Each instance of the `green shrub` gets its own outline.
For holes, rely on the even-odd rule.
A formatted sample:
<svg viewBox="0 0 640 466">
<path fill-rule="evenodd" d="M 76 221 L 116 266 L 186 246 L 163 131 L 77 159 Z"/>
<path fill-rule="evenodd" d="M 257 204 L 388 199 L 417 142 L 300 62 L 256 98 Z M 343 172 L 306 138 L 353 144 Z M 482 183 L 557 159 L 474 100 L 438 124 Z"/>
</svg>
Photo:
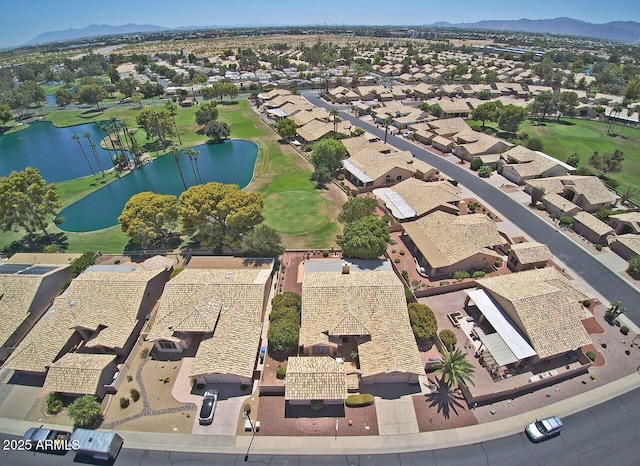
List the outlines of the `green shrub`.
<svg viewBox="0 0 640 466">
<path fill-rule="evenodd" d="M 408 283 L 409 281 L 409 275 L 407 270 L 402 270 L 401 274 L 404 280 Z"/>
<path fill-rule="evenodd" d="M 100 416 L 101 406 L 94 395 L 85 395 L 78 398 L 68 406 L 67 413 L 74 422 L 74 424 L 80 427 L 86 427 L 92 424 L 98 420 Z"/>
<path fill-rule="evenodd" d="M 497 258 L 494 262 L 494 266 L 497 268 L 501 267 L 502 263 L 501 259 L 499 258 Z"/>
<path fill-rule="evenodd" d="M 276 369 L 276 377 L 279 379 L 284 379 L 286 376 L 286 367 L 282 366 L 278 366 Z"/>
<path fill-rule="evenodd" d="M 370 394 L 354 394 L 348 396 L 345 401 L 346 407 L 361 407 L 368 406 L 374 403 L 374 396 Z"/>
<path fill-rule="evenodd" d="M 322 400 L 311 400 L 310 405 L 310 406 L 313 411 L 317 411 L 321 410 L 324 406 L 324 401 Z"/>
<path fill-rule="evenodd" d="M 299 323 L 300 321 L 300 313 L 298 309 L 289 307 L 284 307 L 280 308 L 272 309 L 269 315 L 269 321 L 274 322 L 282 320 Z"/>
<path fill-rule="evenodd" d="M 251 404 L 249 403 L 245 403 L 243 407 L 243 411 L 248 415 L 251 413 L 252 409 Z"/>
<path fill-rule="evenodd" d="M 574 218 L 570 216 L 562 216 L 560 219 L 560 224 L 565 225 L 572 225 L 574 221 Z"/>
<path fill-rule="evenodd" d="M 292 292 L 285 292 L 275 296 L 272 300 L 272 309 L 283 307 L 291 308 L 289 307 L 297 308 L 299 311 L 301 308 L 301 297 L 299 294 Z"/>
<path fill-rule="evenodd" d="M 543 149 L 543 145 L 540 139 L 536 138 L 529 138 L 526 143 L 526 147 L 531 150 L 538 151 L 542 151 Z"/>
<path fill-rule="evenodd" d="M 400 255 L 404 255 L 406 254 L 405 250 L 401 249 L 400 248 L 399 253 Z"/>
<path fill-rule="evenodd" d="M 394 261 L 394 263 L 399 264 L 401 262 L 400 258 L 395 258 Z"/>
<path fill-rule="evenodd" d="M 476 279 L 477 278 L 483 278 L 486 274 L 486 272 L 482 270 L 480 270 L 473 273 L 472 278 Z"/>
<path fill-rule="evenodd" d="M 394 255 L 396 253 L 396 249 L 392 249 L 391 251 Z"/>
<path fill-rule="evenodd" d="M 443 282 L 442 280 L 439 284 L 441 285 L 439 286 L 445 286 L 450 284 L 450 282 L 446 280 L 445 280 Z"/>
<path fill-rule="evenodd" d="M 133 380 L 133 376 L 129 374 L 126 376 L 127 382 L 131 382 Z"/>
<path fill-rule="evenodd" d="M 546 210 L 546 206 L 545 205 L 541 203 L 537 203 L 535 206 L 536 209 L 542 211 Z"/>
<path fill-rule="evenodd" d="M 461 270 L 457 271 L 456 271 L 453 276 L 455 280 L 461 281 L 470 277 L 470 275 L 467 271 Z"/>
<path fill-rule="evenodd" d="M 478 171 L 483 165 L 482 159 L 476 158 L 472 160 L 470 164 L 470 168 L 474 171 Z"/>
<path fill-rule="evenodd" d="M 582 303 L 584 307 L 588 308 L 590 307 L 592 303 L 590 299 L 585 299 Z"/>
<path fill-rule="evenodd" d="M 601 244 L 597 244 L 596 246 L 596 250 L 598 251 L 602 251 L 603 247 Z"/>
<path fill-rule="evenodd" d="M 629 328 L 626 326 L 621 326 L 620 328 L 620 332 L 624 335 L 626 336 L 629 332 Z"/>
<path fill-rule="evenodd" d="M 612 209 L 606 208 L 601 208 L 594 214 L 592 215 L 598 219 L 606 223 L 610 216 L 614 213 Z"/>
<path fill-rule="evenodd" d="M 131 389 L 130 392 L 131 398 L 133 402 L 137 402 L 140 398 L 140 396 L 141 396 L 139 391 L 135 389 Z"/>
<path fill-rule="evenodd" d="M 170 279 L 174 278 L 176 276 L 184 270 L 184 269 L 185 268 L 181 267 L 173 270 L 172 271 L 170 275 Z"/>
<path fill-rule="evenodd" d="M 440 339 L 448 351 L 453 351 L 457 342 L 457 338 L 453 331 L 447 329 L 443 329 L 439 334 Z"/>
<path fill-rule="evenodd" d="M 594 352 L 590 351 L 589 350 L 586 354 L 586 355 L 592 362 L 595 361 L 596 357 L 596 354 Z"/>
<path fill-rule="evenodd" d="M 453 179 L 448 179 L 447 181 L 453 185 L 453 186 L 457 186 L 459 182 L 457 180 Z"/>
<path fill-rule="evenodd" d="M 120 405 L 121 409 L 125 409 L 126 408 L 130 405 L 130 401 L 128 398 L 122 397 L 120 399 Z"/>
<path fill-rule="evenodd" d="M 45 402 L 46 408 L 46 412 L 53 415 L 58 414 L 63 409 L 64 405 L 60 394 L 56 392 L 52 392 L 47 395 Z"/>
<path fill-rule="evenodd" d="M 492 170 L 491 166 L 487 165 L 483 165 L 478 171 L 478 176 L 483 178 L 487 178 L 491 176 Z"/>
<path fill-rule="evenodd" d="M 85 252 L 79 257 L 75 259 L 71 262 L 71 268 L 72 276 L 76 277 L 79 275 L 90 266 L 95 264 L 94 256 L 95 252 Z"/>
<path fill-rule="evenodd" d="M 46 245 L 43 250 L 44 253 L 56 253 L 60 252 L 58 246 L 54 244 L 48 244 L 50 245 Z"/>
<path fill-rule="evenodd" d="M 427 341 L 435 335 L 437 331 L 437 322 L 433 311 L 425 305 L 416 303 L 412 303 L 408 305 L 410 324 L 414 333 L 416 340 L 421 341 Z"/>
<path fill-rule="evenodd" d="M 276 350 L 287 351 L 296 349 L 298 345 L 299 333 L 299 325 L 297 322 L 288 320 L 282 319 L 270 322 L 267 336 L 270 348 Z"/>
<path fill-rule="evenodd" d="M 640 256 L 636 256 L 628 261 L 628 267 L 627 271 L 632 277 L 636 278 L 640 278 Z"/>
</svg>

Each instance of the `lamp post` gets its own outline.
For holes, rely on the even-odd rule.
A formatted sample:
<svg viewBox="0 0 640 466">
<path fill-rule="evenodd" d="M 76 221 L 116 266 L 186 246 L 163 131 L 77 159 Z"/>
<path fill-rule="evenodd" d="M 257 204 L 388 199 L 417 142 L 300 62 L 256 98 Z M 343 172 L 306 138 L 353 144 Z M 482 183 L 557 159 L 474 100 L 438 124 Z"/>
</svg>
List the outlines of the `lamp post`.
<svg viewBox="0 0 640 466">
<path fill-rule="evenodd" d="M 250 418 L 250 412 L 247 412 L 246 415 L 251 427 L 252 432 L 252 436 L 245 455 L 244 458 L 244 462 L 248 462 L 249 452 L 256 434 L 256 430 L 253 422 Z"/>
</svg>

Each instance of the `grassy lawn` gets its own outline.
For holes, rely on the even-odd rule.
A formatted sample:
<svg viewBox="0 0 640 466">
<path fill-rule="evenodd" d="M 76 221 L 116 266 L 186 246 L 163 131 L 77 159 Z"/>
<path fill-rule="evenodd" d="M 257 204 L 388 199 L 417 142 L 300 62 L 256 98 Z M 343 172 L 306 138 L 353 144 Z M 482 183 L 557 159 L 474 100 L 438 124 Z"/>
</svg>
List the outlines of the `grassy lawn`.
<svg viewBox="0 0 640 466">
<path fill-rule="evenodd" d="M 544 152 L 563 161 L 574 152 L 580 155 L 580 166 L 588 166 L 588 159 L 595 150 L 601 153 L 609 153 L 617 149 L 621 150 L 625 157 L 621 172 L 607 175 L 621 183 L 628 184 L 640 189 L 640 129 L 625 127 L 620 135 L 612 136 L 607 135 L 607 123 L 589 120 L 569 119 L 563 119 L 558 122 L 550 120 L 539 126 L 527 120 L 520 125 L 519 132 L 527 132 L 530 138 L 539 138 L 542 142 Z M 481 126 L 479 121 L 469 121 L 470 125 L 477 129 Z M 489 122 L 488 127 L 495 128 L 495 124 Z M 616 132 L 621 129 L 618 125 Z"/>
</svg>

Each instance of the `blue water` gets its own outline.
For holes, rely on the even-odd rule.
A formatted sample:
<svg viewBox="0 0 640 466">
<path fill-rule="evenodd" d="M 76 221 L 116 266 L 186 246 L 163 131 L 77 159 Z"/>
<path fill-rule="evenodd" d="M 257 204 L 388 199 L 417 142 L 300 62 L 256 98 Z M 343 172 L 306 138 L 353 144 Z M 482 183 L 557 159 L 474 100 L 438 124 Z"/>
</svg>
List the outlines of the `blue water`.
<svg viewBox="0 0 640 466">
<path fill-rule="evenodd" d="M 58 227 L 65 231 L 82 232 L 98 230 L 116 225 L 118 217 L 121 213 L 128 199 L 134 194 L 145 191 L 151 191 L 157 193 L 179 195 L 184 189 L 174 157 L 170 154 L 155 160 L 111 183 L 61 211 L 59 216 L 66 218 Z M 218 144 L 207 144 L 193 147 L 201 152 L 198 157 L 198 167 L 203 183 L 213 181 L 238 184 L 242 189 L 251 181 L 258 152 L 258 146 L 250 141 L 234 140 Z M 188 187 L 196 184 L 193 171 L 188 156 L 181 152 L 179 158 L 185 180 Z"/>
<path fill-rule="evenodd" d="M 51 122 L 34 122 L 25 130 L 0 137 L 0 176 L 6 176 L 12 171 L 20 171 L 30 166 L 38 169 L 47 182 L 56 182 L 91 175 L 91 171 L 77 143 L 72 137 L 75 133 L 80 136 L 80 141 L 95 173 L 100 173 L 88 140 L 82 135 L 87 131 L 96 145 L 98 157 L 104 169 L 112 168 L 111 156 L 108 152 L 100 147 L 100 142 L 105 136 L 94 123 L 90 123 L 57 129 Z"/>
</svg>

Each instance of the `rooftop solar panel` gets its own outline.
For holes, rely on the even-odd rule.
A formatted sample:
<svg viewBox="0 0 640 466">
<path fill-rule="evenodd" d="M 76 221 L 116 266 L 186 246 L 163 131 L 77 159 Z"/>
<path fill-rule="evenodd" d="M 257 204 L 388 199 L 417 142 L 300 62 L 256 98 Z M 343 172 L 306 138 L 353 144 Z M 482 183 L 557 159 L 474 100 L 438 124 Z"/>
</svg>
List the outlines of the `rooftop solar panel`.
<svg viewBox="0 0 640 466">
<path fill-rule="evenodd" d="M 29 265 L 31 264 L 2 264 L 4 265 L 0 265 L 0 274 L 14 274 L 23 270 L 31 266 Z"/>
<path fill-rule="evenodd" d="M 28 269 L 18 272 L 22 275 L 42 275 L 47 273 L 57 268 L 58 267 L 46 266 L 35 266 Z"/>
</svg>

